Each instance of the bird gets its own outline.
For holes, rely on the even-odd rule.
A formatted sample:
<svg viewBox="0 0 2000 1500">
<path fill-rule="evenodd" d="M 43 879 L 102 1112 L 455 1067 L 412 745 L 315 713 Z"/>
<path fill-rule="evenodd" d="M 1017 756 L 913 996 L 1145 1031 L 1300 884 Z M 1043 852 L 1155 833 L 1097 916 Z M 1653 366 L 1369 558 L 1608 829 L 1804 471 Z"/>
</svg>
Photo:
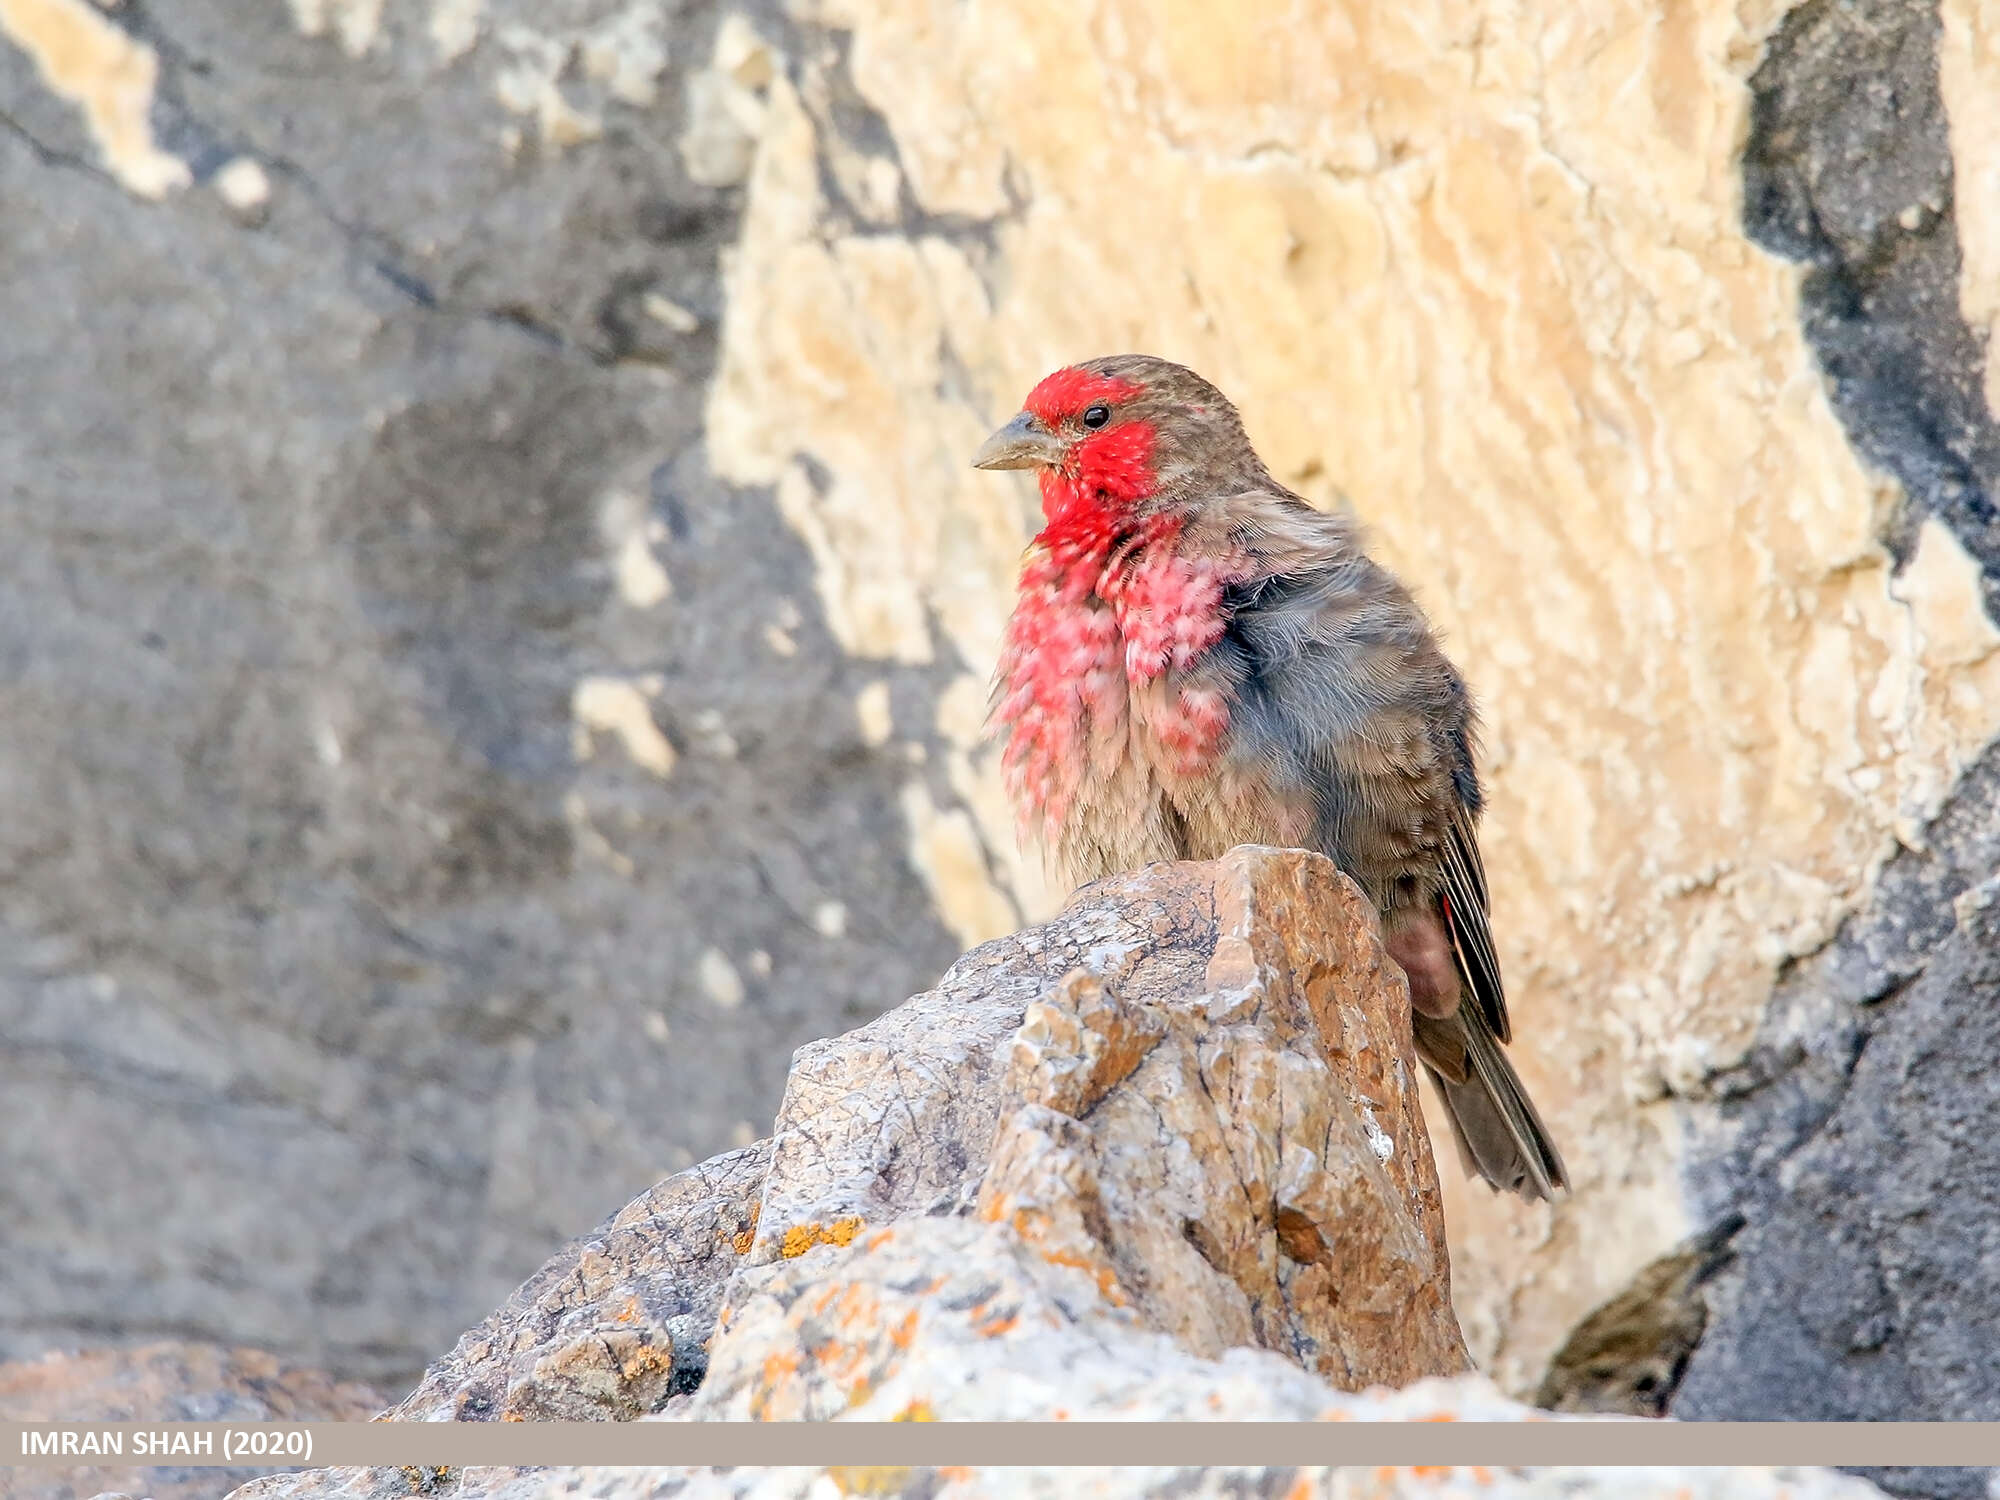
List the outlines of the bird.
<svg viewBox="0 0 2000 1500">
<path fill-rule="evenodd" d="M 976 469 L 1036 471 L 1044 524 L 1024 553 L 987 717 L 1013 810 L 1067 878 L 1081 883 L 1162 861 L 1213 859 L 1242 843 L 1318 850 L 1359 885 L 1379 916 L 1385 949 L 1407 976 L 1415 1050 L 1437 1083 L 1466 1173 L 1534 1201 L 1568 1188 L 1567 1167 L 1502 1046 L 1512 1040 L 1476 831 L 1483 804 L 1473 699 L 1409 588 L 1370 556 L 1357 518 L 1316 508 L 1278 481 L 1254 450 L 1235 405 L 1193 369 L 1146 354 L 1089 359 L 1051 372 L 972 457 Z"/>
</svg>

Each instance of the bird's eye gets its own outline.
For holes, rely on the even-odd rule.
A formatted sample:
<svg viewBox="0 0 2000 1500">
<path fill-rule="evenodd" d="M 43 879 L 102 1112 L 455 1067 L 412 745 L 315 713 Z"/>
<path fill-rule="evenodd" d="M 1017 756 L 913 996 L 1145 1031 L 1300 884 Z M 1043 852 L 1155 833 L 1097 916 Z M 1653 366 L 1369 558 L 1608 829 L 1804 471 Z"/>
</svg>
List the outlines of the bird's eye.
<svg viewBox="0 0 2000 1500">
<path fill-rule="evenodd" d="M 1083 415 L 1083 423 L 1087 428 L 1094 429 L 1101 428 L 1109 421 L 1110 411 L 1108 407 L 1099 403 L 1088 408 Z"/>
</svg>

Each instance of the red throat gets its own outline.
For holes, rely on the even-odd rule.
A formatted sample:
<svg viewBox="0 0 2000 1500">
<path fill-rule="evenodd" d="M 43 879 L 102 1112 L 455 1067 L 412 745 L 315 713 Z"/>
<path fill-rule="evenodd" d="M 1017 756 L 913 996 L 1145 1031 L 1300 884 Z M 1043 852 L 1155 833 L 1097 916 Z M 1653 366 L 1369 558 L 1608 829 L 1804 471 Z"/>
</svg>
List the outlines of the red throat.
<svg viewBox="0 0 2000 1500">
<path fill-rule="evenodd" d="M 1165 675 L 1186 673 L 1225 630 L 1224 592 L 1241 565 L 1236 558 L 1192 558 L 1181 551 L 1183 522 L 1170 514 L 1137 514 L 1137 503 L 1155 491 L 1155 432 L 1149 421 L 1115 420 L 1100 432 L 1086 432 L 1071 445 L 1063 466 L 1040 474 L 1046 524 L 1027 556 L 1001 662 L 993 725 L 1006 736 L 1003 764 L 1019 812 L 1052 837 L 1089 792 L 1094 753 L 1142 739 L 1155 746 L 1160 775 L 1197 777 L 1211 768 L 1229 721 L 1222 695 L 1191 680 L 1169 686 L 1163 698 L 1150 686 Z M 1093 403 L 1114 406 L 1138 388 L 1070 368 L 1049 376 L 1031 394 L 1026 408 L 1053 431 L 1070 424 Z"/>
</svg>

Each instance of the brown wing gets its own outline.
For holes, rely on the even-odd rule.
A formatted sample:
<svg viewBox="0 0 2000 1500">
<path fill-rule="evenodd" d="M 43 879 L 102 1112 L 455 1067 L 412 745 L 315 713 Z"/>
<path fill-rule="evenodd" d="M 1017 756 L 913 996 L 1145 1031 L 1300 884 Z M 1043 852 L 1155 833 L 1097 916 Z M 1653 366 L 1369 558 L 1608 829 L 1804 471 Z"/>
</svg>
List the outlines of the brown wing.
<svg viewBox="0 0 2000 1500">
<path fill-rule="evenodd" d="M 1388 841 L 1369 832 L 1410 826 L 1408 816 L 1419 804 L 1442 816 L 1443 838 L 1434 850 L 1438 897 L 1465 994 L 1459 1009 L 1443 1020 L 1413 1015 L 1416 1049 L 1437 1077 L 1467 1167 L 1497 1188 L 1549 1198 L 1568 1184 L 1564 1163 L 1500 1044 L 1511 1039 L 1500 970 L 1490 931 L 1488 889 L 1474 829 L 1481 798 L 1471 748 L 1472 712 L 1463 684 L 1439 650 L 1420 611 L 1399 584 L 1357 552 L 1351 527 L 1291 505 L 1275 505 L 1241 531 L 1278 563 L 1271 573 L 1236 591 L 1226 650 L 1233 653 L 1235 753 L 1266 777 L 1309 790 L 1320 806 L 1316 842 L 1382 903 L 1407 858 L 1378 858 Z M 1363 741 L 1379 749 L 1389 729 L 1414 717 L 1425 726 L 1429 755 L 1401 755 L 1409 770 L 1425 767 L 1384 822 L 1373 791 L 1355 783 L 1353 745 Z"/>
<path fill-rule="evenodd" d="M 1499 965 L 1490 934 L 1487 883 L 1469 812 L 1461 806 L 1452 820 L 1440 855 L 1443 883 L 1440 897 L 1459 972 L 1470 1001 L 1477 1006 L 1496 1038 L 1504 1044 L 1512 1040 Z"/>
</svg>

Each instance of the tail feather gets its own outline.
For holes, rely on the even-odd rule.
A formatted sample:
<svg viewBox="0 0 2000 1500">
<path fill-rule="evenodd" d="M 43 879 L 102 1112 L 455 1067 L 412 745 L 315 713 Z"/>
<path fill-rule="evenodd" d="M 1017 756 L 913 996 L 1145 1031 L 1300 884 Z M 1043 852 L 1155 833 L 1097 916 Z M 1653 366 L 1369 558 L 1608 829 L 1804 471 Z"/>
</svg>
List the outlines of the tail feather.
<svg viewBox="0 0 2000 1500">
<path fill-rule="evenodd" d="M 1430 1025 L 1452 1029 L 1456 1055 L 1443 1067 L 1425 1057 L 1442 1096 L 1467 1173 L 1476 1173 L 1498 1190 L 1517 1192 L 1529 1199 L 1551 1199 L 1569 1184 L 1566 1169 L 1545 1125 L 1485 1019 L 1473 1006 L 1461 1006 L 1449 1021 Z"/>
</svg>

